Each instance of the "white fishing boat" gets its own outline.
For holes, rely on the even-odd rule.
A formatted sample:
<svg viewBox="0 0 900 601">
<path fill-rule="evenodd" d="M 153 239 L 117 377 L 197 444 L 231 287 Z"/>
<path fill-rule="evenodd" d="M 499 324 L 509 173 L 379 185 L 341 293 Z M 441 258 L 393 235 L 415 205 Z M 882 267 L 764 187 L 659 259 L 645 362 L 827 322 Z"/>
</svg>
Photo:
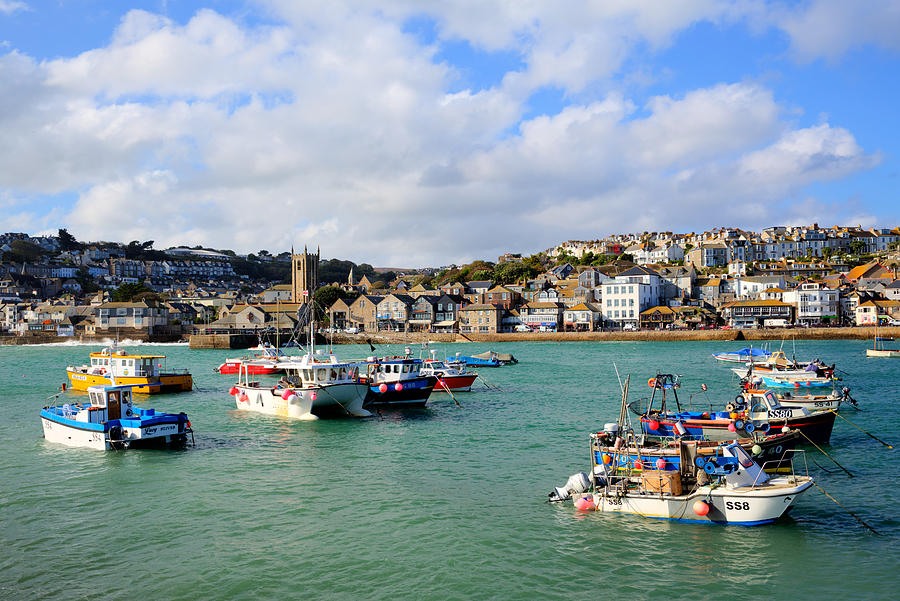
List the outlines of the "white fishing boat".
<svg viewBox="0 0 900 601">
<path fill-rule="evenodd" d="M 250 380 L 246 364 L 241 367 L 238 383 L 230 389 L 230 394 L 234 396 L 237 409 L 302 420 L 314 420 L 326 414 L 350 415 L 356 417 L 369 417 L 372 413 L 362 408 L 369 390 L 369 385 L 360 378 L 359 365 L 355 363 L 341 362 L 331 353 L 323 353 L 315 349 L 314 322 L 310 322 L 308 352 L 303 356 L 287 358 L 278 362 L 279 367 L 284 373 L 282 379 L 273 386 Z"/>
<path fill-rule="evenodd" d="M 112 385 L 93 385 L 87 389 L 87 398 L 81 402 L 44 407 L 40 413 L 45 440 L 75 447 L 86 447 L 101 450 L 120 449 L 185 444 L 188 434 L 194 435 L 186 413 L 165 413 L 150 409 L 134 408 L 132 400 L 133 385 Z"/>
<path fill-rule="evenodd" d="M 571 498 L 578 510 L 611 513 L 625 513 L 660 519 L 733 525 L 752 526 L 772 523 L 787 513 L 801 494 L 813 485 L 812 478 L 793 474 L 772 478 L 737 442 L 721 445 L 719 455 L 713 458 L 694 455 L 692 460 L 682 461 L 679 469 L 645 470 L 638 474 L 621 476 L 612 473 L 606 465 L 592 462 L 592 478 L 583 473 L 571 477 L 565 486 L 555 489 L 550 496 L 551 502 Z M 691 442 L 683 442 L 685 455 L 690 458 Z"/>
</svg>

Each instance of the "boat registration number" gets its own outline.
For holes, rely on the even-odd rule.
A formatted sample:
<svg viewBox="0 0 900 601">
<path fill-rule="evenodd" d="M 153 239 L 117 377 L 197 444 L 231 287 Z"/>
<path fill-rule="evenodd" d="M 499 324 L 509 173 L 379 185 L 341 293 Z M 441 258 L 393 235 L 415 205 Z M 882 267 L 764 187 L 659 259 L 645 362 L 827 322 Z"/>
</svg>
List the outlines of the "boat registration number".
<svg viewBox="0 0 900 601">
<path fill-rule="evenodd" d="M 767 411 L 768 418 L 772 419 L 775 418 L 787 418 L 791 417 L 792 412 L 788 409 L 773 409 Z"/>
<path fill-rule="evenodd" d="M 743 510 L 745 511 L 750 509 L 750 505 L 749 502 L 733 501 L 726 501 L 725 505 L 727 510 Z"/>
<path fill-rule="evenodd" d="M 818 402 L 814 402 L 814 406 L 817 407 L 829 407 L 831 403 L 822 401 L 816 401 Z"/>
<path fill-rule="evenodd" d="M 83 381 L 87 379 L 86 376 L 77 374 L 71 374 L 71 378 L 74 380 L 81 380 Z"/>
</svg>

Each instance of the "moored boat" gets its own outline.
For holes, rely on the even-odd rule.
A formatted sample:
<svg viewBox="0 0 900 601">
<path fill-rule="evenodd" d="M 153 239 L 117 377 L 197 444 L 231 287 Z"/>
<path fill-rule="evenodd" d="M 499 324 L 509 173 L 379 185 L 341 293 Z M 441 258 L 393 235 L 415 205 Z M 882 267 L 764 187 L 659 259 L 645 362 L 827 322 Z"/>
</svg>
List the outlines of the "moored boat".
<svg viewBox="0 0 900 601">
<path fill-rule="evenodd" d="M 369 391 L 365 405 L 386 405 L 425 406 L 430 395 L 438 380 L 435 375 L 422 375 L 423 360 L 408 356 L 402 356 L 377 358 L 369 357 L 366 363 L 367 371 L 365 379 L 369 386 Z"/>
<path fill-rule="evenodd" d="M 506 365 L 511 365 L 519 362 L 512 354 L 506 353 L 498 353 L 494 351 L 488 351 L 486 352 L 470 356 L 464 356 L 459 353 L 452 357 L 446 357 L 448 362 L 462 363 L 471 367 L 498 367 Z"/>
<path fill-rule="evenodd" d="M 811 411 L 804 407 L 785 407 L 771 390 L 738 396 L 733 403 L 728 403 L 723 411 L 683 411 L 676 395 L 680 377 L 670 374 L 659 374 L 651 380 L 654 387 L 646 412 L 632 407 L 633 411 L 639 415 L 643 432 L 649 436 L 672 437 L 678 436 L 696 439 L 720 441 L 731 440 L 745 433 L 752 434 L 757 431 L 781 430 L 785 427 L 799 430 L 804 437 L 817 444 L 828 444 L 836 416 L 834 411 Z M 671 389 L 677 410 L 673 412 L 666 409 L 667 393 Z M 655 407 L 657 389 L 661 391 L 660 406 Z"/>
<path fill-rule="evenodd" d="M 435 359 L 427 359 L 420 371 L 422 375 L 427 376 L 431 375 L 438 378 L 433 390 L 442 391 L 459 392 L 470 391 L 473 384 L 478 377 L 477 373 L 468 371 L 465 363 L 452 363 L 448 361 L 443 361 Z"/>
<path fill-rule="evenodd" d="M 761 363 L 766 361 L 772 353 L 768 350 L 756 348 L 745 348 L 735 352 L 725 352 L 713 353 L 713 357 L 719 361 L 729 363 Z"/>
<path fill-rule="evenodd" d="M 311 352 L 295 361 L 280 364 L 285 374 L 275 386 L 266 386 L 258 381 L 250 381 L 246 369 L 242 370 L 239 381 L 229 392 L 234 396 L 237 409 L 303 420 L 314 420 L 321 416 L 332 414 L 342 414 L 357 417 L 369 417 L 371 413 L 362 408 L 369 391 L 368 384 L 360 380 L 358 364 L 338 361 L 333 354 L 320 354 Z"/>
<path fill-rule="evenodd" d="M 867 357 L 896 358 L 900 358 L 900 348 L 895 349 L 885 348 L 884 342 L 894 342 L 893 338 L 880 337 L 876 335 L 874 338 L 873 348 L 866 349 L 866 353 Z"/>
<path fill-rule="evenodd" d="M 278 362 L 285 358 L 285 353 L 279 349 L 269 345 L 261 345 L 248 350 L 254 351 L 253 356 L 249 357 L 233 358 L 227 359 L 214 370 L 221 374 L 238 374 L 241 370 L 242 366 L 246 366 L 246 371 L 251 375 L 269 375 L 279 373 L 283 370 Z"/>
<path fill-rule="evenodd" d="M 133 385 L 95 385 L 88 388 L 86 401 L 45 407 L 40 412 L 45 440 L 70 446 L 85 447 L 102 450 L 135 448 L 185 444 L 188 434 L 194 434 L 186 413 L 167 413 L 149 409 L 134 408 L 132 400 Z"/>
<path fill-rule="evenodd" d="M 610 471 L 607 465 L 592 460 L 591 478 L 582 473 L 571 477 L 565 486 L 550 492 L 550 501 L 561 501 L 570 497 L 578 510 L 633 514 L 651 518 L 733 525 L 753 526 L 771 523 L 783 516 L 795 503 L 798 496 L 813 485 L 811 477 L 793 474 L 771 477 L 737 442 L 720 445 L 713 456 L 694 455 L 691 461 L 682 461 L 679 466 L 622 475 Z M 683 441 L 685 457 L 691 457 L 692 443 Z"/>
<path fill-rule="evenodd" d="M 132 386 L 135 393 L 149 394 L 188 391 L 193 389 L 192 375 L 186 370 L 167 370 L 160 361 L 164 361 L 167 356 L 159 354 L 131 354 L 114 344 L 90 355 L 90 364 L 86 365 L 67 367 L 67 375 L 74 390 L 86 391 L 90 386 L 115 384 Z"/>
</svg>

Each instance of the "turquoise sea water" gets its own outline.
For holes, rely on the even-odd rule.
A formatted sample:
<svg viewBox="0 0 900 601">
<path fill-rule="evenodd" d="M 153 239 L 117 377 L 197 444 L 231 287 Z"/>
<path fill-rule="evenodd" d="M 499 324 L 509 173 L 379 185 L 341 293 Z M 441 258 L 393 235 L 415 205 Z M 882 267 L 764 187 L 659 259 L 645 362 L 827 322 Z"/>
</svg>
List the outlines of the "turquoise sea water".
<svg viewBox="0 0 900 601">
<path fill-rule="evenodd" d="M 829 451 L 856 475 L 851 479 L 811 451 L 810 471 L 822 486 L 881 533 L 875 537 L 815 488 L 804 495 L 786 521 L 758 528 L 693 525 L 625 516 L 576 513 L 570 504 L 547 505 L 546 494 L 576 472 L 589 470 L 588 433 L 617 417 L 619 389 L 613 365 L 632 378 L 632 400 L 648 394 L 647 379 L 660 370 L 683 374 L 682 398 L 726 402 L 737 390 L 730 371 L 710 358 L 712 351 L 740 349 L 741 343 L 703 342 L 635 343 L 496 343 L 494 350 L 516 354 L 520 364 L 480 372 L 504 391 L 458 393 L 459 408 L 446 395 L 434 394 L 425 410 L 383 411 L 379 418 L 301 422 L 237 412 L 227 391 L 235 377 L 215 375 L 212 368 L 235 351 L 192 351 L 180 345 L 142 345 L 140 350 L 167 353 L 170 367 L 189 367 L 199 390 L 190 393 L 147 397 L 142 406 L 188 413 L 196 433 L 196 446 L 182 451 L 137 450 L 117 453 L 68 448 L 43 441 L 38 412 L 65 379 L 65 365 L 84 362 L 95 346 L 0 347 L 0 599 L 645 599 L 898 599 L 900 524 L 897 515 L 900 456 L 838 418 Z M 863 341 L 797 341 L 797 358 L 837 362 L 863 411 L 842 414 L 888 442 L 899 444 L 900 360 L 865 358 Z M 441 354 L 481 352 L 487 345 L 435 345 Z M 362 358 L 367 347 L 335 347 L 340 358 Z M 68 392 L 59 401 L 75 400 L 80 394 Z M 397 352 L 399 347 L 384 346 L 378 352 Z"/>
</svg>

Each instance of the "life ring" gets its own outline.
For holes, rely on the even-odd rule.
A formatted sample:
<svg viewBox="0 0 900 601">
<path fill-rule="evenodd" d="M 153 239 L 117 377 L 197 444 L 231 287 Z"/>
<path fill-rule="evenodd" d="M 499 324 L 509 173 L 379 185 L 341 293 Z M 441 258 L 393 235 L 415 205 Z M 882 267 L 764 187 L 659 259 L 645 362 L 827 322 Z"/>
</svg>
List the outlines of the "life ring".
<svg viewBox="0 0 900 601">
<path fill-rule="evenodd" d="M 124 375 L 127 376 L 129 372 L 128 373 L 128 369 L 125 369 L 124 371 Z"/>
<path fill-rule="evenodd" d="M 655 388 L 656 386 L 656 379 L 654 378 L 650 378 L 648 381 L 648 386 L 651 388 Z"/>
<path fill-rule="evenodd" d="M 735 411 L 736 407 L 734 404 L 735 403 L 728 403 L 727 405 L 726 403 L 725 409 L 730 413 Z"/>
<path fill-rule="evenodd" d="M 102 376 L 103 375 L 106 373 L 106 369 L 101 367 L 99 370 L 99 372 Z"/>
</svg>

